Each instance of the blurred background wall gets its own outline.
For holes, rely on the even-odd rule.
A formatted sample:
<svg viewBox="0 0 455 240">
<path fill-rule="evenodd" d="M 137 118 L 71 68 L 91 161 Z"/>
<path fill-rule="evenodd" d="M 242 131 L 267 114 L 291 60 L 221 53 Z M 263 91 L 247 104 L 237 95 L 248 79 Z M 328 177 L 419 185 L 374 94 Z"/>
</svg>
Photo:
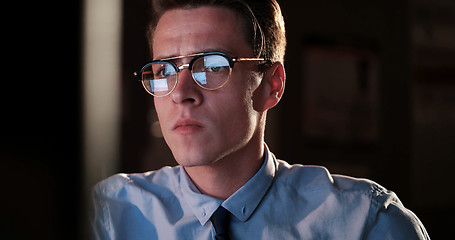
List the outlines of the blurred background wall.
<svg viewBox="0 0 455 240">
<path fill-rule="evenodd" d="M 454 221 L 449 217 L 455 213 L 455 191 L 451 186 L 455 154 L 455 3 L 451 0 L 362 1 L 356 0 L 302 1 L 280 0 L 285 19 L 288 39 L 286 61 L 287 83 L 284 97 L 279 105 L 269 113 L 266 141 L 277 157 L 292 163 L 324 165 L 333 173 L 369 178 L 396 192 L 405 205 L 416 213 L 434 239 L 445 237 Z M 88 218 L 86 209 L 89 187 L 95 182 L 117 172 L 139 172 L 157 169 L 165 165 L 176 165 L 160 133 L 151 98 L 131 74 L 150 60 L 145 35 L 149 11 L 148 0 L 125 1 L 92 0 L 86 1 L 30 1 L 6 8 L 14 10 L 14 17 L 5 20 L 5 50 L 12 50 L 6 55 L 1 100 L 0 156 L 4 182 L 2 201 L 1 230 L 17 239 L 87 239 Z M 106 45 L 117 46 L 114 53 Z"/>
</svg>

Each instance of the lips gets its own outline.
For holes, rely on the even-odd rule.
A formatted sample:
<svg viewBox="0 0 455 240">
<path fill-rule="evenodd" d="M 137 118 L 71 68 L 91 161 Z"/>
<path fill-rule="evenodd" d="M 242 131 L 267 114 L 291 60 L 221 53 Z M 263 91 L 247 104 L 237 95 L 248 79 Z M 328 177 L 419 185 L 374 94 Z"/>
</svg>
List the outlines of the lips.
<svg viewBox="0 0 455 240">
<path fill-rule="evenodd" d="M 179 119 L 176 123 L 173 128 L 173 131 L 183 135 L 187 135 L 195 133 L 203 129 L 204 128 L 203 124 L 193 119 Z"/>
</svg>

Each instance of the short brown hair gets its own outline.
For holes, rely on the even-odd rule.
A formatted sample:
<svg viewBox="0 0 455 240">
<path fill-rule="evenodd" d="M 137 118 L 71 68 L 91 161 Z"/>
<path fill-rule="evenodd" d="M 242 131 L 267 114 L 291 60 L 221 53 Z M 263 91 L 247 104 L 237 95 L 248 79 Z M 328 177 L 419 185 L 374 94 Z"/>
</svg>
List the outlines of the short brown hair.
<svg viewBox="0 0 455 240">
<path fill-rule="evenodd" d="M 264 58 L 273 62 L 284 62 L 284 57 L 286 45 L 286 40 L 284 22 L 280 7 L 276 0 L 152 0 L 152 20 L 148 28 L 147 35 L 150 48 L 152 52 L 153 34 L 155 29 L 161 16 L 167 11 L 174 9 L 182 8 L 187 9 L 205 6 L 221 7 L 225 7 L 235 11 L 242 16 L 245 22 L 246 38 L 249 42 L 254 54 L 258 57 Z"/>
</svg>

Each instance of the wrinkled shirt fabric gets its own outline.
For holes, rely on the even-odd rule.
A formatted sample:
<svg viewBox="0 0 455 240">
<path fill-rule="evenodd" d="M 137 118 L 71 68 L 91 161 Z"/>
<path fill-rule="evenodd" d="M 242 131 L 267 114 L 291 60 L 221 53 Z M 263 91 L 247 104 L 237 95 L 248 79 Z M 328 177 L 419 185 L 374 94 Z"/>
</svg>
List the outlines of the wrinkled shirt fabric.
<svg viewBox="0 0 455 240">
<path fill-rule="evenodd" d="M 221 205 L 232 213 L 230 228 L 231 239 L 350 239 L 430 239 L 423 225 L 414 213 L 405 208 L 396 195 L 373 181 L 331 174 L 325 168 L 316 166 L 290 165 L 286 161 L 278 160 L 267 148 L 262 167 L 249 181 L 230 197 L 223 201 L 200 193 L 188 176 L 182 166 L 165 167 L 160 170 L 137 174 L 117 174 L 95 185 L 93 189 L 93 197 L 94 207 L 92 223 L 96 239 L 129 240 L 160 239 L 214 239 L 215 233 L 210 218 L 217 208 Z"/>
</svg>

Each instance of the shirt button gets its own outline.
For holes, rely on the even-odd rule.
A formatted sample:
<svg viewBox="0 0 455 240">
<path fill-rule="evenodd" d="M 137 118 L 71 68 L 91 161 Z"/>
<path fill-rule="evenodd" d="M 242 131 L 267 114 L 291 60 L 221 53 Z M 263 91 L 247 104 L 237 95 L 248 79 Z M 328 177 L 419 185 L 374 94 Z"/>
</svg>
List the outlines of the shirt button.
<svg viewBox="0 0 455 240">
<path fill-rule="evenodd" d="M 246 213 L 246 208 L 244 205 L 242 208 L 242 214 L 245 215 Z"/>
<path fill-rule="evenodd" d="M 203 209 L 202 216 L 205 217 L 207 215 L 205 209 Z"/>
</svg>

